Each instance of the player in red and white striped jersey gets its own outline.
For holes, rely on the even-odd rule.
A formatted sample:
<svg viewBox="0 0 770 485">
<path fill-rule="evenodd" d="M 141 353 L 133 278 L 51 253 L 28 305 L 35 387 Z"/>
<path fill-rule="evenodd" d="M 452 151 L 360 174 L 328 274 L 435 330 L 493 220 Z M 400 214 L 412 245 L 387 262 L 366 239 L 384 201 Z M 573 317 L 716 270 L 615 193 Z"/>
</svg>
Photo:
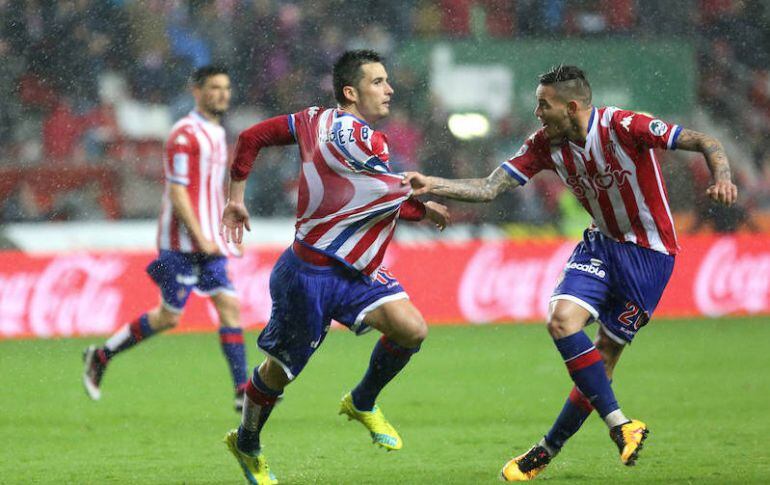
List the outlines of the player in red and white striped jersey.
<svg viewBox="0 0 770 485">
<path fill-rule="evenodd" d="M 91 345 L 85 352 L 86 367 L 83 381 L 89 396 L 95 400 L 101 397 L 100 383 L 108 363 L 112 357 L 157 333 L 176 326 L 191 292 L 195 291 L 209 296 L 218 312 L 220 323 L 220 343 L 230 369 L 235 389 L 237 410 L 241 409 L 247 376 L 246 362 L 242 331 L 239 320 L 239 304 L 227 271 L 227 255 L 240 255 L 237 246 L 225 242 L 219 231 L 224 201 L 224 189 L 229 167 L 225 131 L 219 122 L 229 106 L 231 96 L 229 75 L 223 67 L 205 66 L 194 72 L 192 91 L 196 102 L 195 110 L 174 124 L 165 147 L 164 166 L 166 181 L 159 220 L 157 242 L 160 256 L 146 268 L 149 274 L 160 288 L 161 304 L 120 329 L 100 348 Z"/>
<path fill-rule="evenodd" d="M 530 480 L 543 470 L 595 408 L 608 426 L 625 465 L 633 465 L 648 431 L 644 422 L 626 419 L 621 411 L 610 384 L 613 371 L 624 347 L 649 320 L 671 275 L 678 246 L 665 186 L 654 149 L 680 149 L 699 152 L 704 155 L 715 181 L 707 192 L 714 200 L 729 205 L 735 202 L 738 191 L 732 182 L 728 160 L 720 143 L 711 137 L 644 114 L 612 107 L 593 107 L 589 82 L 581 70 L 573 66 L 559 66 L 542 76 L 536 93 L 537 105 L 535 112 L 543 127 L 526 140 L 516 154 L 484 179 L 447 180 L 410 172 L 406 178 L 417 194 L 429 193 L 467 201 L 490 201 L 508 188 L 525 184 L 542 169 L 555 171 L 593 218 L 593 223 L 573 253 L 551 299 L 548 328 L 575 384 L 560 415 L 547 435 L 527 452 L 509 461 L 502 470 L 503 478 L 510 481 Z M 582 328 L 593 321 L 600 322 L 596 340 L 593 344 Z"/>
<path fill-rule="evenodd" d="M 246 390 L 247 397 L 240 429 L 229 432 L 225 440 L 251 483 L 273 483 L 260 449 L 259 433 L 283 388 L 300 373 L 325 338 L 332 318 L 360 334 L 374 327 L 384 334 L 372 352 L 369 368 L 361 382 L 343 398 L 340 413 L 365 424 L 375 444 L 392 451 L 402 448 L 401 438 L 374 403 L 382 388 L 402 370 L 427 335 L 427 325 L 394 276 L 381 265 L 398 219 L 417 220 L 428 218 L 443 229 L 449 219 L 445 207 L 432 202 L 422 203 L 411 197 L 411 187 L 400 184 L 403 176 L 389 170 L 387 139 L 370 125 L 388 115 L 393 92 L 379 54 L 371 51 L 348 51 L 336 62 L 333 77 L 338 108 L 308 108 L 296 113 L 272 118 L 249 128 L 239 136 L 233 168 L 230 197 L 222 219 L 229 237 L 239 242 L 250 217 L 243 203 L 245 180 L 261 147 L 297 144 L 301 161 L 295 242 L 281 257 L 271 273 L 270 291 L 273 302 L 272 316 L 257 343 L 268 357 L 254 372 Z"/>
</svg>

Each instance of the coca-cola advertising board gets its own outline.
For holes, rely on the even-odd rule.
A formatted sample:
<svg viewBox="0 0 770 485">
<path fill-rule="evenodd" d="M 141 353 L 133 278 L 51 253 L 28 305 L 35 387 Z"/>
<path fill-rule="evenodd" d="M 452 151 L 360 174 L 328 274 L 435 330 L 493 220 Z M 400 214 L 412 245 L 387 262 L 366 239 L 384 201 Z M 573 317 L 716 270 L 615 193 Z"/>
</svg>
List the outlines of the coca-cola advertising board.
<svg viewBox="0 0 770 485">
<path fill-rule="evenodd" d="M 514 323 L 544 321 L 550 293 L 574 246 L 574 241 L 532 241 L 437 242 L 390 245 L 385 264 L 398 278 L 430 324 L 509 322 Z M 0 338 L 25 337 L 50 337 L 107 334 L 159 303 L 158 290 L 143 270 L 156 254 L 150 252 L 97 252 L 36 256 L 15 252 L 0 252 Z M 671 280 L 655 316 L 716 316 L 728 314 L 770 314 L 770 235 L 741 235 L 733 237 L 687 237 L 680 240 L 682 248 Z M 241 300 L 243 324 L 246 328 L 263 325 L 271 312 L 268 285 L 270 269 L 284 248 L 270 247 L 248 249 L 243 258 L 231 260 L 230 273 Z M 208 331 L 216 328 L 216 313 L 205 298 L 192 296 L 177 331 Z"/>
</svg>

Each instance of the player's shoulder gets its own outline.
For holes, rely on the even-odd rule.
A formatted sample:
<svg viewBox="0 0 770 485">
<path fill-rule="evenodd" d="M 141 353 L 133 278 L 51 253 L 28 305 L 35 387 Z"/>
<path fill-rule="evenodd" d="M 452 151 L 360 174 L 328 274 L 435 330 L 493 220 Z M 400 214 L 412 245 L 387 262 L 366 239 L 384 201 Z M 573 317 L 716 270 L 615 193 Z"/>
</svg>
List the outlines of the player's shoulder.
<svg viewBox="0 0 770 485">
<path fill-rule="evenodd" d="M 310 121 L 318 118 L 330 109 L 324 107 L 318 106 L 310 106 L 305 108 L 290 115 L 295 118 L 301 118 Z"/>
<path fill-rule="evenodd" d="M 195 134 L 196 129 L 192 119 L 189 115 L 180 119 L 173 125 L 167 140 L 168 145 L 178 144 L 182 145 L 189 144 L 193 144 L 197 142 Z"/>
<path fill-rule="evenodd" d="M 527 145 L 536 151 L 549 151 L 551 147 L 559 144 L 553 142 L 547 135 L 544 127 L 539 129 L 535 132 L 530 135 L 525 142 L 525 145 Z"/>
</svg>

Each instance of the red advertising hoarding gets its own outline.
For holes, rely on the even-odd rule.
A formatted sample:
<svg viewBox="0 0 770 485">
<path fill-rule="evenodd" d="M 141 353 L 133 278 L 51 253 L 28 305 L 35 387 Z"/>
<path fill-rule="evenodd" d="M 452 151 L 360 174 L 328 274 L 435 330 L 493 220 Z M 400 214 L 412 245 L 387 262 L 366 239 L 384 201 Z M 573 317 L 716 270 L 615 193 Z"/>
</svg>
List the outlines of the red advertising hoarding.
<svg viewBox="0 0 770 485">
<path fill-rule="evenodd" d="M 548 299 L 575 242 L 530 240 L 490 242 L 433 242 L 414 244 L 392 244 L 385 263 L 398 278 L 430 324 L 544 321 Z M 107 334 L 158 303 L 158 291 L 143 269 L 155 257 L 153 252 L 97 252 L 36 256 L 15 252 L 1 252 L 0 257 L 0 338 L 23 337 L 48 337 Z M 690 237 L 681 239 L 682 253 L 678 256 L 675 270 L 655 316 L 714 316 L 728 314 L 770 314 L 770 235 L 741 235 L 733 237 Z M 284 248 L 250 248 L 243 258 L 231 261 L 230 273 L 241 299 L 244 327 L 253 327 L 265 323 L 270 311 L 268 284 L 271 267 Z M 216 319 L 213 309 L 204 298 L 192 297 L 178 331 L 205 331 L 215 329 Z"/>
</svg>

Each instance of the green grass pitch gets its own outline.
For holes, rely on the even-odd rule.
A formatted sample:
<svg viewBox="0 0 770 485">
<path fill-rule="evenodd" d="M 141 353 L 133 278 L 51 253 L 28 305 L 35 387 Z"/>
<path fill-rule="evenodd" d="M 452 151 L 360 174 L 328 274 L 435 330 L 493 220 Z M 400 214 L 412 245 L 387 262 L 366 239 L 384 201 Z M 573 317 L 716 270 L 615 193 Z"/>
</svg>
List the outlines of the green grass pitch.
<svg viewBox="0 0 770 485">
<path fill-rule="evenodd" d="M 483 326 L 434 327 L 421 352 L 381 396 L 380 405 L 405 439 L 404 450 L 390 454 L 375 448 L 361 425 L 336 415 L 339 399 L 362 376 L 375 335 L 356 338 L 348 332 L 333 332 L 273 414 L 262 436 L 271 466 L 282 484 L 496 484 L 502 463 L 526 449 L 547 431 L 572 384 L 542 325 L 493 325 Z M 102 402 L 88 401 L 80 384 L 82 347 L 100 339 L 21 340 L 0 342 L 0 483 L 148 483 L 167 484 L 242 483 L 239 469 L 220 440 L 240 420 L 232 408 L 229 377 L 214 334 L 160 336 L 115 359 L 104 380 Z M 625 414 L 647 421 L 652 431 L 636 468 L 623 467 L 601 421 L 593 416 L 539 479 L 548 483 L 770 483 L 770 318 L 743 318 L 687 321 L 657 321 L 645 329 L 623 357 L 616 372 L 615 389 Z M 249 361 L 254 364 L 261 357 L 250 344 Z"/>
</svg>

